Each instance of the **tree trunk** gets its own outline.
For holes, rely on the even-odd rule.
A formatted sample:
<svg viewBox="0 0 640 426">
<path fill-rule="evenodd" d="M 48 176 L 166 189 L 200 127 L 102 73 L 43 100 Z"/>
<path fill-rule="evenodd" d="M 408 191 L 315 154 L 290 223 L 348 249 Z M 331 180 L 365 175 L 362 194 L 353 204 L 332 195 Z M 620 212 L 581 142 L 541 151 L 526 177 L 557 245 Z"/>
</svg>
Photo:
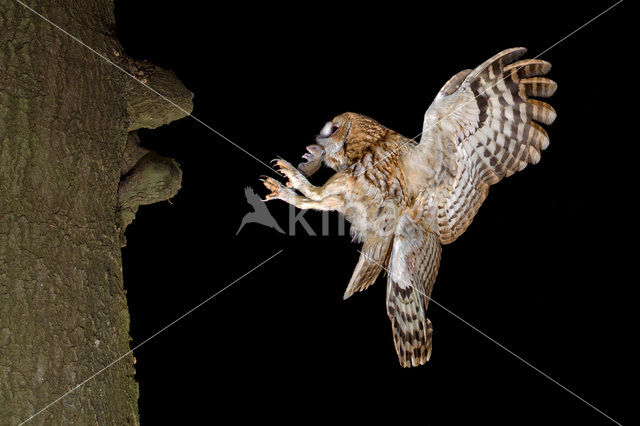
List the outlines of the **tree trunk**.
<svg viewBox="0 0 640 426">
<path fill-rule="evenodd" d="M 0 424 L 19 424 L 130 350 L 129 317 L 122 277 L 121 253 L 122 231 L 133 218 L 138 205 L 169 197 L 178 190 L 181 173 L 176 163 L 142 149 L 127 143 L 129 131 L 139 127 L 156 127 L 186 114 L 158 98 L 151 109 L 144 87 L 14 0 L 0 0 Z M 24 0 L 30 7 L 153 87 L 154 74 L 181 106 L 191 111 L 191 95 L 170 72 L 126 58 L 114 35 L 113 0 Z M 35 417 L 34 424 L 136 424 L 138 388 L 134 378 L 133 355 L 129 355 Z M 151 198 L 134 201 L 120 189 L 134 186 L 138 195 L 147 180 L 153 181 Z M 137 166 L 148 168 L 152 162 L 151 173 L 134 173 Z M 158 120 L 143 119 L 146 113 Z M 126 182 L 133 175 L 135 182 Z"/>
</svg>

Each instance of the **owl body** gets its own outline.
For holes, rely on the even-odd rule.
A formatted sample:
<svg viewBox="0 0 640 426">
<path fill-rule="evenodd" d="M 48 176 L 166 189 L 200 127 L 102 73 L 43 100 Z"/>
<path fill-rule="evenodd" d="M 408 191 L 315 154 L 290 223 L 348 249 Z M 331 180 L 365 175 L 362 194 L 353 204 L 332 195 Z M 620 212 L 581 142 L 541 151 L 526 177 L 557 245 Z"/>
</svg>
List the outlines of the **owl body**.
<svg viewBox="0 0 640 426">
<path fill-rule="evenodd" d="M 351 224 L 351 232 L 354 239 L 360 242 L 368 235 L 373 235 L 377 234 L 389 236 L 393 233 L 399 214 L 411 204 L 412 197 L 408 190 L 407 180 L 403 169 L 397 156 L 379 162 L 388 151 L 388 145 L 399 147 L 400 145 L 386 143 L 389 141 L 381 140 L 380 145 L 371 147 L 371 153 L 362 158 L 360 166 L 347 171 L 346 174 L 350 176 L 348 188 L 345 192 L 343 213 L 345 217 Z"/>
<path fill-rule="evenodd" d="M 387 271 L 387 313 L 391 321 L 394 343 L 401 365 L 406 367 L 424 364 L 430 358 L 432 326 L 425 313 L 439 266 L 442 245 L 451 243 L 466 230 L 487 195 L 490 186 L 531 164 L 539 162 L 541 152 L 549 143 L 548 135 L 539 123 L 551 124 L 557 115 L 551 106 L 532 97 L 550 97 L 557 87 L 554 82 L 542 76 L 550 70 L 550 63 L 536 59 L 516 61 L 526 50 L 522 48 L 512 48 L 499 53 L 474 69 L 459 72 L 444 85 L 425 114 L 421 138 L 418 144 L 369 118 L 355 113 L 343 113 L 326 124 L 316 139 L 324 164 L 337 172 L 321 187 L 312 186 L 303 174 L 283 159 L 276 163 L 289 182 L 286 187 L 269 177 L 264 184 L 272 191 L 266 199 L 281 199 L 302 209 L 333 210 L 341 212 L 351 224 L 352 237 L 362 243 L 361 255 L 345 292 L 344 298 L 370 287 L 383 269 Z"/>
</svg>

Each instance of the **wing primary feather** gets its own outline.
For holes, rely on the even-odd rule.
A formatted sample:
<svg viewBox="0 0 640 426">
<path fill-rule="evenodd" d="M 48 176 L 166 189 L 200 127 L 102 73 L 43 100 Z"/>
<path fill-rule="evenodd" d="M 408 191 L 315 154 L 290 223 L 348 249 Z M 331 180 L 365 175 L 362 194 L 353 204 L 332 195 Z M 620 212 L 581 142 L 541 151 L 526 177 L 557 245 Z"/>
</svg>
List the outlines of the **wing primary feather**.
<svg viewBox="0 0 640 426">
<path fill-rule="evenodd" d="M 547 74 L 551 68 L 551 64 L 546 61 L 538 59 L 525 59 L 511 64 L 504 67 L 504 71 L 507 72 L 515 71 L 519 77 L 531 77 L 543 75 Z"/>
<path fill-rule="evenodd" d="M 433 158 L 443 159 L 433 166 L 434 173 L 426 173 L 422 188 L 435 187 L 437 234 L 442 244 L 447 244 L 455 240 L 466 230 L 488 193 L 489 186 L 540 160 L 542 151 L 549 145 L 549 136 L 541 124 L 553 124 L 557 114 L 551 105 L 531 97 L 547 98 L 555 93 L 558 84 L 543 76 L 551 70 L 551 63 L 538 59 L 517 60 L 526 52 L 525 48 L 512 48 L 501 52 L 484 62 L 467 74 L 462 83 L 458 84 L 460 73 L 455 76 L 442 88 L 425 114 L 422 138 L 414 150 L 416 158 L 411 164 L 435 163 Z M 437 179 L 428 178 L 435 174 Z"/>
</svg>

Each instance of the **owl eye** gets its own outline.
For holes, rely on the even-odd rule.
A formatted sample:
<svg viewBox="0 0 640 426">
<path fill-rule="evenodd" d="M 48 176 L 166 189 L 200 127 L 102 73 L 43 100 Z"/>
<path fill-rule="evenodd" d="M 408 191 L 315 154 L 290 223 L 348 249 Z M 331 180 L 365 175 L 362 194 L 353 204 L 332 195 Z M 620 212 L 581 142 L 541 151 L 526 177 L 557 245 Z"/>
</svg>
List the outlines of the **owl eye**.
<svg viewBox="0 0 640 426">
<path fill-rule="evenodd" d="M 331 136 L 338 130 L 340 126 L 336 125 L 335 125 L 331 122 L 327 122 L 323 128 L 321 130 L 319 135 L 317 135 L 321 138 L 327 138 Z"/>
</svg>

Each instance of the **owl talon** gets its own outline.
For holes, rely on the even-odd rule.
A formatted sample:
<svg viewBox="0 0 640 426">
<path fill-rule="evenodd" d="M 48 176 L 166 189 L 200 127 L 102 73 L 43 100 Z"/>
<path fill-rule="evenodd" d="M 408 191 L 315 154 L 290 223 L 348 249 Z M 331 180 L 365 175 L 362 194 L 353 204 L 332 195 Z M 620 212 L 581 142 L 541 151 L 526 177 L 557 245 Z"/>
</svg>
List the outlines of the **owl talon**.
<svg viewBox="0 0 640 426">
<path fill-rule="evenodd" d="M 285 160 L 281 158 L 277 159 L 276 158 L 275 167 L 277 167 L 276 171 L 280 174 L 288 179 L 290 181 L 285 185 L 288 187 L 295 187 L 298 180 L 296 175 L 297 175 L 298 170 L 294 168 L 295 167 Z"/>
<path fill-rule="evenodd" d="M 266 196 L 264 202 L 275 198 L 279 198 L 281 194 L 280 192 L 283 188 L 281 183 L 272 178 L 267 176 L 263 179 L 259 179 L 263 182 L 263 185 L 272 192 Z"/>
</svg>

